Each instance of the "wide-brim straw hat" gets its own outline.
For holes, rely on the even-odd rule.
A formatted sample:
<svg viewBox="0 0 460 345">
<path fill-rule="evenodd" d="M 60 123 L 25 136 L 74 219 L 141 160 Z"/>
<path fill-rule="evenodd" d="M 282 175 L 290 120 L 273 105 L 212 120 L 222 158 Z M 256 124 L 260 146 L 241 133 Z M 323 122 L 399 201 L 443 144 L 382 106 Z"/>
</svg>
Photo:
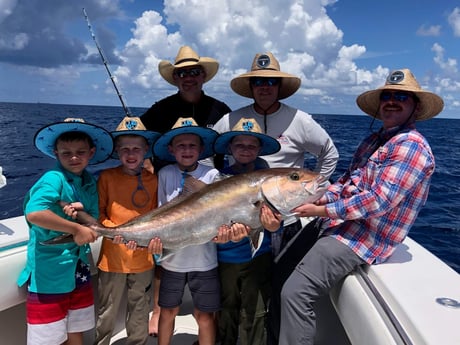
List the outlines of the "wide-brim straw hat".
<svg viewBox="0 0 460 345">
<path fill-rule="evenodd" d="M 148 158 L 152 156 L 153 145 L 158 138 L 159 138 L 161 134 L 157 132 L 148 130 L 146 128 L 139 117 L 132 117 L 126 116 L 118 125 L 115 131 L 111 132 L 111 134 L 114 140 L 118 137 L 124 135 L 136 135 L 144 137 L 146 139 L 149 146 L 147 153 L 145 154 L 145 158 Z M 117 152 L 114 150 L 111 157 L 117 159 L 119 158 Z"/>
<path fill-rule="evenodd" d="M 293 75 L 287 73 L 281 72 L 279 63 L 270 51 L 262 54 L 260 53 L 256 54 L 252 64 L 250 72 L 242 74 L 232 79 L 230 84 L 233 91 L 238 94 L 244 97 L 253 98 L 250 82 L 250 77 L 272 77 L 281 78 L 281 83 L 279 87 L 279 95 L 278 99 L 283 99 L 288 97 L 295 93 L 299 88 L 301 84 L 301 79 Z"/>
<path fill-rule="evenodd" d="M 409 69 L 399 69 L 391 72 L 387 78 L 384 86 L 381 87 L 374 90 L 367 91 L 358 96 L 356 100 L 357 104 L 362 111 L 369 115 L 378 119 L 381 119 L 379 112 L 380 100 L 380 95 L 382 91 L 387 90 L 407 91 L 415 94 L 419 101 L 419 111 L 417 114 L 416 120 L 418 121 L 430 119 L 438 114 L 443 110 L 444 104 L 443 99 L 439 96 L 429 91 L 423 90 L 421 88 L 415 77 Z"/>
<path fill-rule="evenodd" d="M 222 133 L 218 136 L 214 144 L 214 149 L 215 153 L 222 154 L 232 154 L 229 149 L 229 145 L 233 138 L 240 135 L 247 135 L 256 137 L 260 141 L 261 145 L 261 150 L 259 154 L 260 156 L 269 155 L 278 152 L 281 148 L 279 142 L 274 138 L 270 136 L 263 133 L 259 125 L 255 119 L 251 118 L 241 118 L 234 127 L 230 131 Z"/>
<path fill-rule="evenodd" d="M 201 66 L 205 72 L 204 84 L 210 80 L 215 76 L 217 72 L 219 67 L 219 63 L 215 59 L 208 57 L 200 57 L 191 47 L 187 46 L 182 46 L 179 50 L 174 62 L 174 63 L 164 60 L 160 61 L 158 67 L 159 72 L 162 77 L 168 82 L 173 85 L 177 86 L 177 84 L 174 80 L 173 75 L 175 69 L 184 68 L 184 67 Z"/>
<path fill-rule="evenodd" d="M 198 159 L 201 160 L 214 155 L 213 145 L 218 133 L 210 128 L 200 127 L 192 117 L 184 118 L 180 117 L 173 126 L 172 129 L 160 136 L 158 140 L 154 143 L 153 152 L 154 156 L 161 160 L 172 162 L 176 162 L 176 158 L 169 152 L 168 147 L 174 137 L 183 134 L 193 134 L 197 135 L 201 138 L 203 145 L 203 150 Z"/>
<path fill-rule="evenodd" d="M 58 137 L 65 132 L 82 132 L 87 134 L 92 140 L 95 146 L 96 152 L 88 164 L 97 164 L 103 162 L 109 158 L 113 150 L 113 139 L 109 132 L 99 126 L 87 123 L 82 118 L 67 118 L 63 121 L 47 125 L 36 132 L 34 139 L 34 143 L 37 149 L 49 157 L 56 158 L 55 153 L 55 144 Z"/>
</svg>

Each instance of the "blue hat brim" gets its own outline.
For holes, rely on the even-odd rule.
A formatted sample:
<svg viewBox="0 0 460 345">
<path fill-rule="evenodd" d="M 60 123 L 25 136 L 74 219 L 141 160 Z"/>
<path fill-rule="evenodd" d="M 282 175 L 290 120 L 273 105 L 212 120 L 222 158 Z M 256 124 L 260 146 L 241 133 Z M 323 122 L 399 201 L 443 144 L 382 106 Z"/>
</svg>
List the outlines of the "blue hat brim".
<svg viewBox="0 0 460 345">
<path fill-rule="evenodd" d="M 175 162 L 176 158 L 171 154 L 169 153 L 168 146 L 171 142 L 174 137 L 178 135 L 185 134 L 194 134 L 199 136 L 202 140 L 204 149 L 198 159 L 204 159 L 214 155 L 213 145 L 215 140 L 218 135 L 217 132 L 209 128 L 194 126 L 186 126 L 184 127 L 176 128 L 169 131 L 160 136 L 160 137 L 156 142 L 153 147 L 153 152 L 154 156 L 161 160 L 171 162 Z"/>
<path fill-rule="evenodd" d="M 152 157 L 153 153 L 153 146 L 157 140 L 161 135 L 160 133 L 154 131 L 144 130 L 124 130 L 122 131 L 115 131 L 111 132 L 114 141 L 118 136 L 125 135 L 136 135 L 144 137 L 147 141 L 149 146 L 149 148 L 147 152 L 144 157 L 144 158 L 148 158 Z M 116 151 L 115 150 L 115 146 L 114 144 L 114 149 L 111 155 L 111 158 L 115 159 L 119 159 L 119 157 Z"/>
<path fill-rule="evenodd" d="M 55 152 L 55 142 L 60 135 L 66 132 L 82 132 L 88 134 L 91 138 L 96 148 L 96 151 L 93 157 L 89 162 L 91 165 L 103 162 L 109 158 L 113 150 L 113 139 L 109 132 L 99 126 L 82 122 L 58 122 L 46 126 L 37 131 L 34 138 L 34 144 L 38 150 L 48 156 L 56 159 Z"/>
<path fill-rule="evenodd" d="M 229 150 L 229 144 L 234 137 L 240 135 L 248 135 L 256 137 L 260 140 L 261 144 L 261 150 L 259 156 L 269 155 L 278 152 L 281 148 L 279 142 L 274 138 L 270 136 L 260 133 L 245 131 L 230 131 L 222 133 L 218 136 L 214 144 L 214 149 L 215 153 L 220 154 L 232 154 Z"/>
</svg>

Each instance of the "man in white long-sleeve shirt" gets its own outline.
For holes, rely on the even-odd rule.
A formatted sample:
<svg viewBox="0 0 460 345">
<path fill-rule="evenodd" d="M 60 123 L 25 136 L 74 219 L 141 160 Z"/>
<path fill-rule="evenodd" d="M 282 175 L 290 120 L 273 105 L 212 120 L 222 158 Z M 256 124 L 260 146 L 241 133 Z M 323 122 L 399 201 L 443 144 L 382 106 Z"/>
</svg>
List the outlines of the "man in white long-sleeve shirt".
<svg viewBox="0 0 460 345">
<path fill-rule="evenodd" d="M 220 133 L 230 131 L 241 118 L 254 118 L 262 127 L 264 133 L 276 138 L 281 146 L 281 150 L 274 154 L 264 157 L 270 167 L 303 167 L 306 153 L 316 157 L 316 166 L 313 170 L 324 176 L 328 180 L 334 171 L 339 157 L 338 151 L 328 133 L 314 120 L 310 114 L 289 106 L 279 101 L 293 95 L 300 86 L 300 78 L 280 71 L 279 63 L 271 52 L 256 54 L 250 71 L 234 78 L 231 82 L 231 88 L 239 95 L 253 99 L 254 103 L 224 115 L 212 128 Z M 313 231 L 303 231 L 300 235 L 295 236 L 302 227 L 300 220 L 293 217 L 284 220 L 282 228 L 272 234 L 272 249 L 274 256 L 278 256 L 273 268 L 272 296 L 270 304 L 269 323 L 267 328 L 268 338 L 268 344 L 277 344 L 279 325 L 279 294 L 287 276 L 283 272 L 290 272 L 316 238 L 317 234 Z M 296 242 L 304 243 L 300 251 L 290 250 L 288 255 L 278 255 L 283 248 L 288 245 L 293 237 L 297 238 Z"/>
</svg>

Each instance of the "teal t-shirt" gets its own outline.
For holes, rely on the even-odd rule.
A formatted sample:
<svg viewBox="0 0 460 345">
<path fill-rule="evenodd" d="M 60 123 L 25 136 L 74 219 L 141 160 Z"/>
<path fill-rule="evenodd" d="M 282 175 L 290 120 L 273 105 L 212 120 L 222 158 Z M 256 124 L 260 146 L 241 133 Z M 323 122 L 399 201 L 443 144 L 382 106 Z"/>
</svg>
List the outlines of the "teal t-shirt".
<svg viewBox="0 0 460 345">
<path fill-rule="evenodd" d="M 34 224 L 28 223 L 30 236 L 28 244 L 26 266 L 21 273 L 17 282 L 20 287 L 28 282 L 28 288 L 30 292 L 43 293 L 66 293 L 75 290 L 75 273 L 77 263 L 80 259 L 83 263 L 88 263 L 89 245 L 78 246 L 75 242 L 55 245 L 44 245 L 40 243 L 63 234 L 62 232 L 45 229 Z M 57 201 L 74 202 L 79 201 L 84 205 L 85 211 L 97 219 L 98 215 L 98 198 L 96 181 L 92 175 L 85 170 L 80 177 L 65 170 L 58 164 L 55 168 L 45 173 L 31 188 L 25 197 L 24 204 L 24 214 L 44 210 L 50 210 L 65 219 L 73 220 L 64 214 Z"/>
</svg>

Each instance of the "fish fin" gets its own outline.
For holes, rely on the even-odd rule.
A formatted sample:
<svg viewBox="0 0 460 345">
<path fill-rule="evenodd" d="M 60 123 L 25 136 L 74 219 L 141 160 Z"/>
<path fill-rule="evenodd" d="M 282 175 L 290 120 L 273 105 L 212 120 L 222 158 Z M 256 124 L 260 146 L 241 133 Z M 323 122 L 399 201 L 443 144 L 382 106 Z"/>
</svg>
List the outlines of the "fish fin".
<svg viewBox="0 0 460 345">
<path fill-rule="evenodd" d="M 49 240 L 43 241 L 40 242 L 41 245 L 55 245 L 60 244 L 69 243 L 74 241 L 73 236 L 72 234 L 68 233 L 63 233 L 63 234 L 53 238 Z"/>
<path fill-rule="evenodd" d="M 264 232 L 263 228 L 258 228 L 254 230 L 253 230 L 249 236 L 250 238 L 251 250 L 251 254 L 253 258 L 257 252 L 260 248 L 262 244 L 264 237 Z"/>
<path fill-rule="evenodd" d="M 235 176 L 230 174 L 225 174 L 220 172 L 220 173 L 215 176 L 212 183 L 218 182 L 226 179 L 230 177 Z"/>
<path fill-rule="evenodd" d="M 204 188 L 207 184 L 193 177 L 194 176 L 187 175 L 184 182 L 184 186 L 181 194 L 182 196 L 186 196 L 194 193 Z"/>
<path fill-rule="evenodd" d="M 162 261 L 167 258 L 174 254 L 176 252 L 175 250 L 163 249 L 161 254 L 159 254 L 156 256 L 155 257 L 156 262 L 161 263 L 161 261 Z"/>
</svg>

